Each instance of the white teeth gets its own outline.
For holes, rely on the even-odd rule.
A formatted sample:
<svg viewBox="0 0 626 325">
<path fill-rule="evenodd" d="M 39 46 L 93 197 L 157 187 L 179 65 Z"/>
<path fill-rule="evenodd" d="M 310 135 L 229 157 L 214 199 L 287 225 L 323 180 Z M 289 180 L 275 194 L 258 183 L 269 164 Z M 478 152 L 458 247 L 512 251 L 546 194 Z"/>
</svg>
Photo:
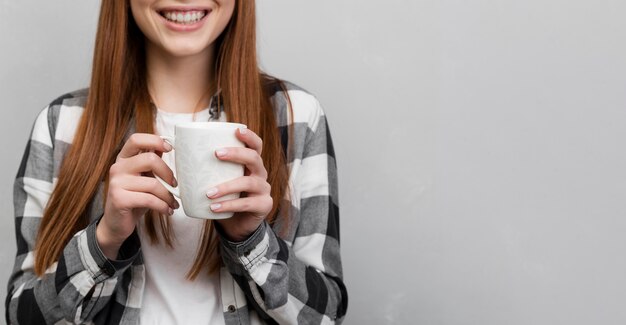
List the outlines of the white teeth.
<svg viewBox="0 0 626 325">
<path fill-rule="evenodd" d="M 189 11 L 185 12 L 177 11 L 178 12 L 172 11 L 162 12 L 162 16 L 171 21 L 181 24 L 190 24 L 195 23 L 202 19 L 206 15 L 204 11 Z"/>
</svg>

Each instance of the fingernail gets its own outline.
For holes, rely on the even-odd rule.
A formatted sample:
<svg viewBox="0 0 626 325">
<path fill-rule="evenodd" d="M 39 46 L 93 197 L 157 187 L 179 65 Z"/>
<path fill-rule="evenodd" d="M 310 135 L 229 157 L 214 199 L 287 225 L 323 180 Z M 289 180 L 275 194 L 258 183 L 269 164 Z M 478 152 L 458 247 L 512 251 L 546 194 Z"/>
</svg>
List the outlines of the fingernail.
<svg viewBox="0 0 626 325">
<path fill-rule="evenodd" d="M 219 157 L 226 155 L 227 151 L 226 149 L 220 149 L 216 150 L 216 152 L 217 156 L 221 156 Z"/>
<path fill-rule="evenodd" d="M 166 150 L 167 152 L 168 150 L 168 152 L 172 150 L 173 148 L 169 143 L 164 141 L 164 146 Z"/>
<path fill-rule="evenodd" d="M 168 211 L 170 216 L 173 215 L 174 212 L 172 208 L 169 208 Z"/>
<path fill-rule="evenodd" d="M 214 211 L 220 208 L 221 208 L 221 204 L 217 203 L 213 204 L 211 204 L 210 209 Z"/>
<path fill-rule="evenodd" d="M 239 128 L 239 131 L 241 135 L 245 135 L 247 133 L 247 129 L 242 127 L 243 128 Z"/>
<path fill-rule="evenodd" d="M 177 187 L 178 185 L 177 181 L 174 177 L 173 182 L 173 187 Z"/>
<path fill-rule="evenodd" d="M 217 188 L 212 188 L 208 190 L 206 195 L 208 196 L 206 197 L 211 197 L 216 194 L 217 194 L 218 190 Z"/>
<path fill-rule="evenodd" d="M 175 209 L 181 208 L 180 207 L 180 203 L 179 205 L 178 201 L 174 201 L 174 203 Z"/>
</svg>

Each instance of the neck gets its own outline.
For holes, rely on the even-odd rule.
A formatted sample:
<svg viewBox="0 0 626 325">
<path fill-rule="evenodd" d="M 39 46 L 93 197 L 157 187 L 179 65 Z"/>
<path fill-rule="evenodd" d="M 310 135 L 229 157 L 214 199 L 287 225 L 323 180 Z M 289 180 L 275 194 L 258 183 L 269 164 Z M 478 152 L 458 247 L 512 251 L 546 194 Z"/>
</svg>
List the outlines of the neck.
<svg viewBox="0 0 626 325">
<path fill-rule="evenodd" d="M 149 90 L 155 105 L 161 110 L 176 113 L 190 113 L 198 111 L 209 106 L 210 98 L 213 94 L 211 83 L 215 80 L 214 63 L 214 51 L 212 46 L 205 52 L 193 56 L 179 57 L 173 56 L 147 41 L 146 48 L 146 61 Z"/>
</svg>

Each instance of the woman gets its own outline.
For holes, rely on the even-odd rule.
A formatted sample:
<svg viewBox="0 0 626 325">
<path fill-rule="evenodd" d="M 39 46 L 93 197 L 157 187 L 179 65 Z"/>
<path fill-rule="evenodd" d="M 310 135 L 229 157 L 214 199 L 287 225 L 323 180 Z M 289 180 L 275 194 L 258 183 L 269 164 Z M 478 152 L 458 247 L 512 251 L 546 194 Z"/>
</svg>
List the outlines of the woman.
<svg viewBox="0 0 626 325">
<path fill-rule="evenodd" d="M 340 323 L 345 313 L 348 299 L 343 281 L 339 245 L 336 169 L 332 144 L 323 112 L 316 99 L 305 91 L 260 73 L 256 59 L 254 1 L 217 0 L 211 1 L 110 0 L 102 1 L 90 88 L 63 95 L 44 109 L 37 118 L 16 179 L 14 197 L 16 220 L 17 254 L 6 301 L 7 322 L 14 324 L 39 324 L 60 322 L 107 324 L 159 324 Z M 172 134 L 174 123 L 195 120 L 233 121 L 248 125 L 248 132 L 235 131 L 247 148 L 225 148 L 216 151 L 217 158 L 245 165 L 245 176 L 210 189 L 206 199 L 215 199 L 229 193 L 242 192 L 241 198 L 210 207 L 217 212 L 235 211 L 233 218 L 212 222 L 186 217 L 176 200 L 152 177 L 156 174 L 174 186 L 172 150 L 158 135 Z"/>
</svg>

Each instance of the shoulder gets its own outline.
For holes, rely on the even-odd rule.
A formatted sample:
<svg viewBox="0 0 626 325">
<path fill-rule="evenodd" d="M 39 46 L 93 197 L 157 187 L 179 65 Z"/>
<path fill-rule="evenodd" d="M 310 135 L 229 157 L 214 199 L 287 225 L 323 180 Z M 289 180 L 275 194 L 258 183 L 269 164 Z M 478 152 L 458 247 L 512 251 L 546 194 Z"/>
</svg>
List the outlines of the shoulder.
<svg viewBox="0 0 626 325">
<path fill-rule="evenodd" d="M 49 103 L 45 108 L 41 110 L 36 119 L 32 135 L 35 139 L 53 146 L 56 141 L 62 141 L 66 143 L 72 143 L 73 136 L 85 106 L 88 94 L 88 88 L 84 88 L 60 95 Z"/>
<path fill-rule="evenodd" d="M 266 83 L 266 88 L 271 96 L 272 103 L 273 103 L 279 124 L 282 126 L 290 124 L 306 124 L 312 130 L 316 130 L 318 125 L 321 120 L 325 119 L 325 113 L 319 101 L 316 96 L 307 90 L 291 82 L 272 78 Z"/>
<path fill-rule="evenodd" d="M 88 92 L 88 88 L 84 88 L 63 94 L 52 101 L 48 106 L 48 119 L 56 126 L 58 122 L 68 114 L 82 113 L 87 100 Z"/>
<path fill-rule="evenodd" d="M 76 90 L 60 95 L 49 104 L 49 107 L 76 106 L 80 106 L 83 107 L 86 101 L 88 94 L 89 88 L 83 88 Z"/>
</svg>

